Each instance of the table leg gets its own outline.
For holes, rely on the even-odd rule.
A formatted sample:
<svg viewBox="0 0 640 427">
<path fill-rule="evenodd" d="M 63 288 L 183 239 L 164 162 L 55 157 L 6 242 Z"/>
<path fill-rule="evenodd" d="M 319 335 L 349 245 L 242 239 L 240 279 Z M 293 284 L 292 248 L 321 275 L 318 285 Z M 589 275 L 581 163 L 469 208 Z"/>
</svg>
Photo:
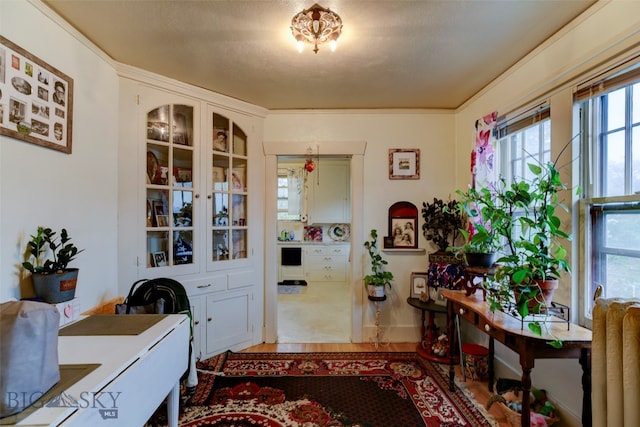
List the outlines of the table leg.
<svg viewBox="0 0 640 427">
<path fill-rule="evenodd" d="M 453 328 L 453 322 L 452 320 L 455 316 L 453 304 L 450 300 L 447 303 L 447 322 L 446 326 L 447 330 L 447 335 L 449 342 L 449 351 L 448 351 L 450 360 L 449 363 L 449 387 L 450 391 L 455 391 L 455 369 L 454 365 L 455 357 L 455 353 L 453 350 L 454 340 L 455 340 Z"/>
<path fill-rule="evenodd" d="M 493 392 L 494 390 L 495 375 L 494 368 L 494 363 L 493 365 L 495 349 L 494 339 L 491 335 L 489 338 L 488 361 L 488 388 L 489 392 Z"/>
<path fill-rule="evenodd" d="M 167 409 L 168 427 L 178 427 L 179 409 L 180 387 L 179 380 L 174 386 L 169 393 L 167 397 Z"/>
<path fill-rule="evenodd" d="M 523 373 L 521 378 L 522 386 L 522 400 L 521 423 L 521 427 L 530 427 L 530 401 L 529 397 L 531 390 L 531 378 L 530 376 L 532 368 L 528 367 L 522 366 Z"/>
</svg>

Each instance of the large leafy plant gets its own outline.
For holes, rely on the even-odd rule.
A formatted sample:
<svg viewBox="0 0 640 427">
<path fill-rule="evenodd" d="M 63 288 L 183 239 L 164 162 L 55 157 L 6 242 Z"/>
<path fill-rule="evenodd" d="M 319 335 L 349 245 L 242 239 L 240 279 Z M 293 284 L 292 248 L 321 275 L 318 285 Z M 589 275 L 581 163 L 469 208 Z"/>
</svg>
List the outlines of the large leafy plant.
<svg viewBox="0 0 640 427">
<path fill-rule="evenodd" d="M 447 248 L 455 245 L 461 235 L 459 230 L 464 228 L 466 220 L 464 214 L 457 209 L 458 201 L 452 200 L 445 202 L 440 199 L 434 198 L 432 203 L 423 202 L 422 215 L 425 222 L 422 226 L 423 235 L 428 241 L 432 241 L 438 248 L 439 251 L 446 251 Z"/>
</svg>

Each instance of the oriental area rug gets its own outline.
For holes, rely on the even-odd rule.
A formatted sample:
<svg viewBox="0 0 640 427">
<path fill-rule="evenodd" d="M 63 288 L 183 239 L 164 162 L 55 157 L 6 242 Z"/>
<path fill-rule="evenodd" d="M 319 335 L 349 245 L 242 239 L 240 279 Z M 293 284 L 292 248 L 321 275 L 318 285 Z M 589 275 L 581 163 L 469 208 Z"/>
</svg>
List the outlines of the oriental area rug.
<svg viewBox="0 0 640 427">
<path fill-rule="evenodd" d="M 379 352 L 373 353 L 243 353 L 228 352 L 198 363 L 199 384 L 182 404 L 179 425 L 185 427 L 232 427 L 257 426 L 274 427 L 295 426 L 368 427 L 412 427 L 497 426 L 491 417 L 457 386 L 454 392 L 449 392 L 447 371 L 438 365 L 422 359 L 414 353 Z M 156 422 L 148 425 L 163 425 L 162 416 L 156 416 Z"/>
</svg>

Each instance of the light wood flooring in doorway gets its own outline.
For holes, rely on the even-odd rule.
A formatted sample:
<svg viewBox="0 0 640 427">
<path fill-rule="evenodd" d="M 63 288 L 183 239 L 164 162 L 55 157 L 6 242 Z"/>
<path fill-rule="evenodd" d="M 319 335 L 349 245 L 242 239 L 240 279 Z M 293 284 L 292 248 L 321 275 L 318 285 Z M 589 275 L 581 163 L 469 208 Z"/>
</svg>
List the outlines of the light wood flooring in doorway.
<svg viewBox="0 0 640 427">
<path fill-rule="evenodd" d="M 300 293 L 294 294 L 278 294 L 278 343 L 350 343 L 351 313 L 350 309 L 351 299 L 348 284 L 313 282 L 309 282 L 307 286 L 300 286 Z"/>
</svg>

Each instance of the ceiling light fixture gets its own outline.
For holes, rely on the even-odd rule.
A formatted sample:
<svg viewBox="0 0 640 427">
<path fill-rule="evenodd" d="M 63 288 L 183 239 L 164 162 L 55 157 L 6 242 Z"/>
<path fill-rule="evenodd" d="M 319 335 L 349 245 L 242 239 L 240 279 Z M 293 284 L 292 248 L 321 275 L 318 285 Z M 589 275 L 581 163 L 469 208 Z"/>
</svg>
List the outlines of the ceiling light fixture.
<svg viewBox="0 0 640 427">
<path fill-rule="evenodd" d="M 313 51 L 317 54 L 319 49 L 318 45 L 329 41 L 331 50 L 335 51 L 338 37 L 340 36 L 342 28 L 342 21 L 339 15 L 315 3 L 313 6 L 297 14 L 292 18 L 291 25 L 292 33 L 297 42 L 298 51 L 302 52 L 305 42 L 315 45 Z"/>
</svg>

